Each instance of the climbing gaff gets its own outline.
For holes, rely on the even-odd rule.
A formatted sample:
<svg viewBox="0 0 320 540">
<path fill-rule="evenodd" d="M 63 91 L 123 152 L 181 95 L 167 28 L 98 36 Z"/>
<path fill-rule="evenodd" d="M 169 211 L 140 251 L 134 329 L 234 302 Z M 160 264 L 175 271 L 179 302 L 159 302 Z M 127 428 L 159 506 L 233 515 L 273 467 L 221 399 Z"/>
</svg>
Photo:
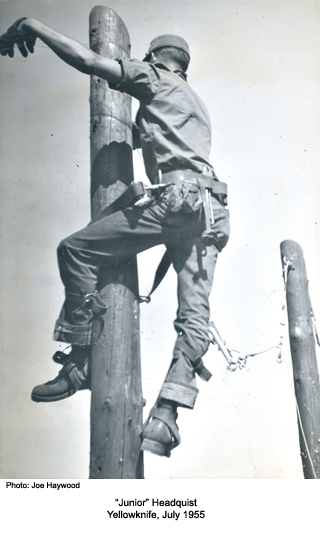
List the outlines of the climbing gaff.
<svg viewBox="0 0 320 540">
<path fill-rule="evenodd" d="M 239 369 L 244 369 L 246 362 L 246 358 L 242 358 L 237 351 L 232 351 L 227 348 L 216 327 L 213 321 L 210 321 L 209 325 L 210 329 L 209 330 L 210 340 L 213 345 L 217 345 L 219 349 L 225 358 L 228 364 L 227 370 L 234 371 L 239 367 Z M 233 357 L 233 353 L 237 353 L 237 355 Z"/>
</svg>

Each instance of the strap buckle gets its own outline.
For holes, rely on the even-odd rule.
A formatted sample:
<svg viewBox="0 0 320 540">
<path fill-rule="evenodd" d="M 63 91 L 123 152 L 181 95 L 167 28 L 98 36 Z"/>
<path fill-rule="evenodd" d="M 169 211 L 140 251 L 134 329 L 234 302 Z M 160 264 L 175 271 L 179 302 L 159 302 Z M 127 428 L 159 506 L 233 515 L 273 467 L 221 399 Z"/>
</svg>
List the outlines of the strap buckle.
<svg viewBox="0 0 320 540">
<path fill-rule="evenodd" d="M 92 293 L 83 294 L 66 291 L 65 292 L 66 299 L 84 306 L 88 307 L 88 309 L 92 309 L 93 315 L 100 315 L 106 311 L 107 307 L 104 301 L 99 294 L 97 290 Z"/>
<path fill-rule="evenodd" d="M 212 375 L 208 369 L 204 365 L 203 361 L 200 357 L 196 356 L 190 346 L 185 342 L 180 339 L 176 345 L 176 349 L 178 349 L 187 356 L 187 357 L 192 363 L 196 373 L 198 374 L 201 379 L 205 381 L 209 381 Z"/>
<path fill-rule="evenodd" d="M 90 293 L 85 295 L 85 302 L 83 303 L 87 304 L 90 309 L 92 309 L 92 313 L 95 315 L 99 315 L 103 314 L 107 310 L 107 306 L 104 301 L 99 294 L 98 291 L 93 292 L 95 293 Z"/>
</svg>

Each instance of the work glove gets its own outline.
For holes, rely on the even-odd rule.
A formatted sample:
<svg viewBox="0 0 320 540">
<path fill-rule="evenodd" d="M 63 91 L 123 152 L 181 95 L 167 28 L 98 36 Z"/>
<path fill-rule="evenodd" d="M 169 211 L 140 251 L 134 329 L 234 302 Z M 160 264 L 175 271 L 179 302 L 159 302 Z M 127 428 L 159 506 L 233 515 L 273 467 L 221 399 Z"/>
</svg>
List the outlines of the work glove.
<svg viewBox="0 0 320 540">
<path fill-rule="evenodd" d="M 28 51 L 33 54 L 34 50 L 34 46 L 37 38 L 26 32 L 18 30 L 18 28 L 21 22 L 27 19 L 27 16 L 19 19 L 8 29 L 6 33 L 0 36 L 0 52 L 2 56 L 8 55 L 11 59 L 14 55 L 14 45 L 17 44 L 19 50 L 23 57 L 28 57 Z"/>
</svg>

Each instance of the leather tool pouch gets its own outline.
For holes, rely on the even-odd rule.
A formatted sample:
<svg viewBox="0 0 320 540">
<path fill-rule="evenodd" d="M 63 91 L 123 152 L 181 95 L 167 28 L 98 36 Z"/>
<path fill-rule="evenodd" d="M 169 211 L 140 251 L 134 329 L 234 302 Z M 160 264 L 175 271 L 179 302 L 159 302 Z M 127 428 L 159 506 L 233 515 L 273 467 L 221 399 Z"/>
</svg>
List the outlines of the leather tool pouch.
<svg viewBox="0 0 320 540">
<path fill-rule="evenodd" d="M 177 180 L 175 184 L 172 184 L 168 186 L 162 196 L 162 200 L 166 201 L 168 210 L 175 213 L 181 211 L 189 213 L 197 212 L 202 206 L 202 199 L 199 187 L 195 184 L 184 180 Z"/>
</svg>

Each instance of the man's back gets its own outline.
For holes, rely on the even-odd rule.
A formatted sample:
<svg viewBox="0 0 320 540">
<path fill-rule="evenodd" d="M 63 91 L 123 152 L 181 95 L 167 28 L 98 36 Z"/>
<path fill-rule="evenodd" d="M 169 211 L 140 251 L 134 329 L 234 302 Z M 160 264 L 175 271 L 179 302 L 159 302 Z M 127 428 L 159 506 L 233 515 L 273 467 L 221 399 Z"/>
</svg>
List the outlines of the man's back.
<svg viewBox="0 0 320 540">
<path fill-rule="evenodd" d="M 189 169 L 201 173 L 205 168 L 212 170 L 209 160 L 209 156 L 211 144 L 211 128 L 209 115 L 206 106 L 186 81 L 185 75 L 180 71 L 173 72 L 161 63 L 151 64 L 137 60 L 121 61 L 123 76 L 123 80 L 115 88 L 126 92 L 140 101 L 140 108 L 137 120 L 140 128 L 141 145 L 147 174 L 151 182 L 157 182 L 159 169 L 164 173 L 178 169 Z"/>
</svg>

